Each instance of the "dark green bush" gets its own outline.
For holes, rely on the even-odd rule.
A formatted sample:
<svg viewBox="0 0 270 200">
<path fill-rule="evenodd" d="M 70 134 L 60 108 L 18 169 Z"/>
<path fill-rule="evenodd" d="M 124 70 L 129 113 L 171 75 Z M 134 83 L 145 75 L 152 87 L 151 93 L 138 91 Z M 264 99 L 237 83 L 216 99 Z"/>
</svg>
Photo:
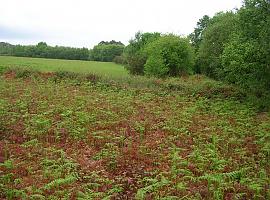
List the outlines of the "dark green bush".
<svg viewBox="0 0 270 200">
<path fill-rule="evenodd" d="M 104 44 L 102 43 L 95 46 L 94 47 L 90 52 L 90 60 L 106 62 L 112 62 L 113 60 L 116 56 L 120 56 L 123 52 L 124 48 L 124 45 L 114 44 Z"/>
<path fill-rule="evenodd" d="M 192 47 L 188 40 L 189 39 L 179 37 L 174 35 L 165 35 L 148 44 L 144 51 L 147 56 L 147 60 L 144 66 L 144 71 L 146 75 L 159 77 L 184 75 L 192 73 L 192 69 L 194 64 L 194 52 Z"/>
<path fill-rule="evenodd" d="M 223 78 L 218 74 L 222 67 L 221 62 L 221 56 L 223 52 L 225 44 L 227 43 L 232 35 L 236 29 L 237 15 L 232 12 L 228 12 L 226 13 L 219 13 L 211 19 L 207 27 L 204 31 L 202 36 L 202 40 L 200 44 L 196 61 L 196 66 L 200 68 L 195 70 L 198 71 L 208 76 L 217 79 Z"/>
<path fill-rule="evenodd" d="M 259 110 L 266 110 L 270 108 L 270 41 L 270 17 L 269 13 L 270 9 L 270 4 L 268 0 L 246 0 L 243 7 L 237 12 L 239 19 L 237 25 L 237 29 L 226 45 L 222 55 L 222 67 L 221 74 L 227 82 L 236 84 L 245 89 L 249 94 L 249 101 L 253 102 L 253 104 L 257 106 Z"/>
<path fill-rule="evenodd" d="M 226 45 L 222 57 L 222 64 L 223 68 L 222 75 L 226 81 L 239 85 L 256 93 L 256 96 L 263 96 L 264 91 L 270 91 L 270 21 L 270 17 L 269 13 L 270 9 L 270 4 L 265 0 L 250 0 L 245 2 L 245 6 L 239 10 L 238 14 L 239 16 L 238 30 Z"/>
<path fill-rule="evenodd" d="M 144 73 L 144 66 L 146 62 L 147 58 L 145 54 L 144 49 L 146 45 L 154 41 L 158 38 L 160 37 L 160 33 L 141 33 L 139 32 L 135 34 L 135 38 L 129 41 L 129 45 L 124 49 L 123 57 L 124 56 L 126 63 L 126 68 L 131 74 L 138 75 L 143 75 Z"/>
</svg>

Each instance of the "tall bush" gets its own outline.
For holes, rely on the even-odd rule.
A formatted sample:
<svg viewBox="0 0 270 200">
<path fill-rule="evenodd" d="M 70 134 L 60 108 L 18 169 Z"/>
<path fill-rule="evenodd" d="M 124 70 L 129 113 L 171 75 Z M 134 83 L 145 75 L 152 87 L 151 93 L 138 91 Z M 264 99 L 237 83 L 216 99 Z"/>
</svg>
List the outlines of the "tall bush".
<svg viewBox="0 0 270 200">
<path fill-rule="evenodd" d="M 125 49 L 123 55 L 125 59 L 126 64 L 126 68 L 131 74 L 138 75 L 143 75 L 144 73 L 144 66 L 146 62 L 147 58 L 146 54 L 145 54 L 144 50 L 147 45 L 148 44 L 154 41 L 160 37 L 160 33 L 144 33 L 138 32 L 135 34 L 135 38 L 130 40 L 128 45 Z"/>
<path fill-rule="evenodd" d="M 243 7 L 238 11 L 239 19 L 237 31 L 226 46 L 222 56 L 223 75 L 227 81 L 255 91 L 259 96 L 266 91 L 270 92 L 270 13 L 270 5 L 269 0 L 246 0 Z"/>
<path fill-rule="evenodd" d="M 112 62 L 113 60 L 116 56 L 120 56 L 123 52 L 124 48 L 124 45 L 122 44 L 113 44 L 102 42 L 101 43 L 95 46 L 94 47 L 90 52 L 90 60 L 108 62 Z"/>
<path fill-rule="evenodd" d="M 194 64 L 194 52 L 192 47 L 188 39 L 173 35 L 165 35 L 148 44 L 144 51 L 147 56 L 147 60 L 144 66 L 145 75 L 162 77 L 169 76 L 177 76 L 192 73 L 192 68 Z"/>
<path fill-rule="evenodd" d="M 203 33 L 202 38 L 198 52 L 197 60 L 197 64 L 200 68 L 201 73 L 205 74 L 210 77 L 217 79 L 223 78 L 219 74 L 222 67 L 221 60 L 221 56 L 223 52 L 224 47 L 229 40 L 231 36 L 234 32 L 236 30 L 237 16 L 234 12 L 228 12 L 226 13 L 219 13 L 213 17 L 210 21 L 208 26 Z"/>
</svg>

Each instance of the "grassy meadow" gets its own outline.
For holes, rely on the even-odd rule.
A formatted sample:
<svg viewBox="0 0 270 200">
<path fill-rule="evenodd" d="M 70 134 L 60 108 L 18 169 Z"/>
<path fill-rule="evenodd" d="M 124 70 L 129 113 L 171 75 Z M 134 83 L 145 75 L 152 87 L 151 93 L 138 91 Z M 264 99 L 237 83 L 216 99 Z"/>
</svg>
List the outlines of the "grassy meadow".
<svg viewBox="0 0 270 200">
<path fill-rule="evenodd" d="M 110 63 L 103 63 L 84 61 L 71 61 L 8 57 L 0 57 L 1 74 L 0 85 L 0 199 L 102 199 L 173 200 L 184 199 L 188 200 L 213 199 L 270 199 L 270 112 L 258 113 L 253 105 L 245 102 L 243 92 L 232 86 L 209 79 L 203 76 L 196 76 L 168 79 L 151 79 L 129 76 L 123 67 Z M 42 71 L 43 73 L 32 71 L 22 71 L 26 68 Z M 79 72 L 79 74 L 62 72 L 59 71 Z"/>
<path fill-rule="evenodd" d="M 36 70 L 44 72 L 51 72 L 64 71 L 80 73 L 93 73 L 99 75 L 113 77 L 124 77 L 128 76 L 128 74 L 124 67 L 111 62 L 100 62 L 90 61 L 68 60 L 54 59 L 32 58 L 20 57 L 6 56 L 0 56 L 0 66 L 5 67 L 16 67 L 33 70 Z"/>
</svg>

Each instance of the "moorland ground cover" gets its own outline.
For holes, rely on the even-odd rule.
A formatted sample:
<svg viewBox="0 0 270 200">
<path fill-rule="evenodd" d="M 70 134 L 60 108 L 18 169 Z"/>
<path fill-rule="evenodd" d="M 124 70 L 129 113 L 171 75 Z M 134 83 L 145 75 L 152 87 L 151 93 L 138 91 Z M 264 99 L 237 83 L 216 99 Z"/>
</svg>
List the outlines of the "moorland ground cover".
<svg viewBox="0 0 270 200">
<path fill-rule="evenodd" d="M 259 113 L 253 105 L 243 100 L 246 96 L 240 89 L 197 75 L 179 79 L 151 79 L 135 77 L 108 79 L 96 74 L 80 74 L 68 72 L 39 72 L 26 69 L 12 69 L 2 68 L 0 83 L 0 161 L 0 197 L 4 199 L 265 199 L 269 198 L 270 120 L 269 112 Z"/>
</svg>

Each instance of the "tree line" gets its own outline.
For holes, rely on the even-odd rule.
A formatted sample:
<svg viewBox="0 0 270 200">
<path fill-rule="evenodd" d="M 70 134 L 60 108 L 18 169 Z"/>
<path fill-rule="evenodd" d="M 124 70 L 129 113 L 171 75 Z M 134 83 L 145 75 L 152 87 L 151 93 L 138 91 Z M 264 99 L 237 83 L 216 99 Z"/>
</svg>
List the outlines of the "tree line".
<svg viewBox="0 0 270 200">
<path fill-rule="evenodd" d="M 40 42 L 36 45 L 14 45 L 4 42 L 0 42 L 0 55 L 5 55 L 23 57 L 49 58 L 56 59 L 82 60 L 92 60 L 97 61 L 112 62 L 115 57 L 121 55 L 125 46 L 121 42 L 113 41 L 102 41 L 92 49 L 82 48 L 78 48 L 58 46 L 53 47 L 48 45 L 44 42 Z"/>
<path fill-rule="evenodd" d="M 55 46 L 56 47 L 49 46 L 44 42 L 40 42 L 36 45 L 13 45 L 6 43 L 0 43 L 0 55 L 8 55 L 22 57 L 28 57 L 47 58 L 60 59 L 81 60 L 88 60 L 89 58 L 89 50 L 86 48 L 73 48 L 69 47 Z"/>
<path fill-rule="evenodd" d="M 106 41 L 102 41 L 97 45 L 94 46 L 93 49 L 90 50 L 89 58 L 90 60 L 106 62 L 112 62 L 117 56 L 121 56 L 125 47 L 125 46 L 123 43 L 112 40 L 113 41 L 108 42 Z"/>
</svg>

